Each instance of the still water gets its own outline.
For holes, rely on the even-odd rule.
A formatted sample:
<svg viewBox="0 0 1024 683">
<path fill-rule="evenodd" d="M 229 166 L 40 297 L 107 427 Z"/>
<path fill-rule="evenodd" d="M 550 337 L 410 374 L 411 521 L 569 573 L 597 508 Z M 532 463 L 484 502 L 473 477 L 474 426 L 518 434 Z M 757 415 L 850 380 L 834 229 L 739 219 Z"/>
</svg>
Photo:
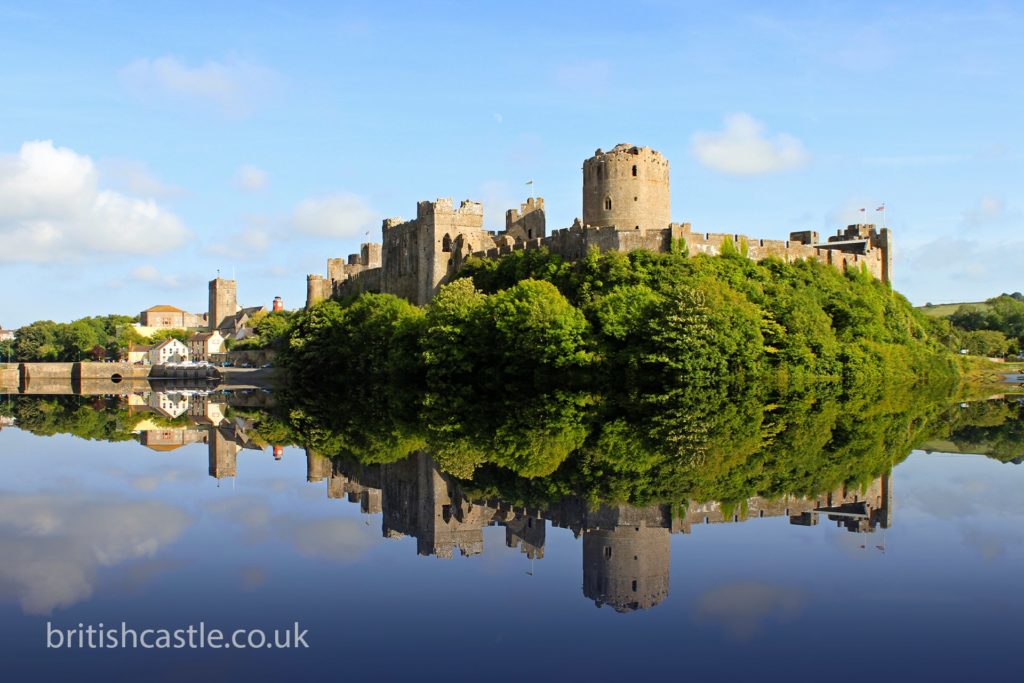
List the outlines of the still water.
<svg viewBox="0 0 1024 683">
<path fill-rule="evenodd" d="M 0 640 L 5 680 L 107 679 L 112 680 L 278 680 L 305 675 L 313 678 L 542 680 L 675 679 L 692 676 L 892 680 L 970 680 L 1019 677 L 1018 640 L 1024 605 L 1024 444 L 1018 439 L 1023 413 L 1016 398 L 945 406 L 902 423 L 895 416 L 872 432 L 860 432 L 837 410 L 812 456 L 781 469 L 774 464 L 795 448 L 783 427 L 760 428 L 761 444 L 743 455 L 744 467 L 714 468 L 742 446 L 734 439 L 706 444 L 700 465 L 681 486 L 717 492 L 730 475 L 765 493 L 725 502 L 699 497 L 647 500 L 623 484 L 623 472 L 595 474 L 595 458 L 567 473 L 574 455 L 544 477 L 509 478 L 503 470 L 455 476 L 428 447 L 416 447 L 401 459 L 378 463 L 322 455 L 315 447 L 274 446 L 259 395 L 142 392 L 121 398 L 7 397 L 0 425 Z M 123 623 L 134 629 L 181 629 L 203 622 L 206 629 L 290 629 L 299 622 L 309 649 L 47 649 L 47 629 Z M 857 445 L 872 433 L 889 449 L 916 428 L 913 446 L 837 485 L 805 463 L 863 456 Z M 778 494 L 778 482 L 818 481 L 828 488 Z M 610 489 L 628 492 L 618 498 L 593 494 Z M 570 496 L 566 481 L 590 493 Z M 812 424 L 801 445 L 821 430 Z M 658 469 L 660 479 L 681 475 Z"/>
</svg>

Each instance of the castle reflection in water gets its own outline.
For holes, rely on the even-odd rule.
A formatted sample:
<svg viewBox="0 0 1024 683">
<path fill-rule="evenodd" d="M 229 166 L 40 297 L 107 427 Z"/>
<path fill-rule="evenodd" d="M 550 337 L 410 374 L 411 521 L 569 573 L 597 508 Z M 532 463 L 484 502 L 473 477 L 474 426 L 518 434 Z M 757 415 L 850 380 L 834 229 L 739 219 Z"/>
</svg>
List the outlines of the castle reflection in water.
<svg viewBox="0 0 1024 683">
<path fill-rule="evenodd" d="M 840 489 L 812 497 L 751 498 L 728 510 L 718 502 L 690 503 L 686 506 L 659 504 L 642 507 L 602 504 L 594 508 L 578 498 L 549 503 L 542 509 L 517 506 L 498 499 L 478 499 L 465 494 L 458 480 L 442 472 L 429 451 L 419 451 L 399 463 L 371 465 L 329 458 L 307 449 L 307 483 L 327 483 L 327 497 L 357 504 L 365 515 L 382 515 L 382 535 L 387 538 L 415 537 L 418 554 L 443 558 L 478 555 L 484 551 L 484 527 L 504 526 L 506 545 L 537 561 L 544 557 L 547 525 L 571 530 L 582 542 L 583 594 L 600 606 L 607 605 L 620 612 L 648 609 L 664 601 L 669 591 L 671 533 L 689 533 L 694 525 L 741 522 L 757 518 L 786 516 L 793 526 L 814 526 L 824 517 L 851 532 L 866 533 L 891 526 L 892 492 L 890 473 L 877 478 L 866 489 Z M 157 451 L 171 451 L 186 445 L 202 443 L 208 445 L 209 475 L 219 480 L 237 476 L 239 454 L 244 450 L 263 452 L 266 446 L 251 434 L 253 423 L 246 418 L 234 416 L 227 406 L 261 408 L 269 398 L 261 392 L 226 395 L 186 391 L 132 393 L 123 398 L 133 419 L 133 431 L 142 445 Z M 282 458 L 283 448 L 273 446 L 274 458 Z"/>
</svg>

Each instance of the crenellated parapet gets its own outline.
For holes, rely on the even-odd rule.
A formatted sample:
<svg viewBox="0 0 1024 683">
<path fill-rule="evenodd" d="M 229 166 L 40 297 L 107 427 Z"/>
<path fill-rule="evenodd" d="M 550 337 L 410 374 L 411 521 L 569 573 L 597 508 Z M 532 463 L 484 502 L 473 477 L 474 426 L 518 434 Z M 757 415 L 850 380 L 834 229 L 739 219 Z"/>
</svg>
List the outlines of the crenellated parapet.
<svg viewBox="0 0 1024 683">
<path fill-rule="evenodd" d="M 544 205 L 544 199 L 531 197 L 517 209 L 511 209 L 506 212 L 505 230 L 504 235 L 516 241 L 524 241 L 537 238 L 544 238 L 546 234 L 546 221 Z"/>
<path fill-rule="evenodd" d="M 484 227 L 483 205 L 466 199 L 457 206 L 450 197 L 418 202 L 415 219 L 389 218 L 382 222 L 382 244 L 364 244 L 359 254 L 328 260 L 328 277 L 310 276 L 307 281 L 307 306 L 329 297 L 342 297 L 367 292 L 391 293 L 420 306 L 429 302 L 470 256 L 494 260 L 515 251 L 545 248 L 571 262 L 584 258 L 591 250 L 627 252 L 642 250 L 664 253 L 684 247 L 689 256 L 722 254 L 727 249 L 755 260 L 775 257 L 787 262 L 810 258 L 840 269 L 861 268 L 884 282 L 892 282 L 892 232 L 867 224 L 851 225 L 822 242 L 817 231 L 793 231 L 789 240 L 757 239 L 734 233 L 694 232 L 689 223 L 670 223 L 669 161 L 652 148 L 621 144 L 606 152 L 599 149 L 583 165 L 583 217 L 567 228 L 547 232 L 544 198 L 533 198 L 506 212 L 504 232 L 488 232 Z"/>
</svg>

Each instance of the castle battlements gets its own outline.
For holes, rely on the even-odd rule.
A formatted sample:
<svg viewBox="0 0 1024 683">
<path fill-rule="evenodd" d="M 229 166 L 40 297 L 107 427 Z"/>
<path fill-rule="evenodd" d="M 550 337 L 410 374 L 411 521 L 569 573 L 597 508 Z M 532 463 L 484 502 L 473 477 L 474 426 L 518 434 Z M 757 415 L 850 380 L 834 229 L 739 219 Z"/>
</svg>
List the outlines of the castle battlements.
<svg viewBox="0 0 1024 683">
<path fill-rule="evenodd" d="M 416 219 L 388 218 L 382 222 L 382 243 L 366 243 L 359 254 L 328 260 L 328 276 L 310 275 L 307 279 L 307 307 L 325 298 L 349 296 L 363 292 L 392 293 L 418 305 L 427 304 L 469 258 L 495 259 L 516 251 L 544 248 L 569 260 L 583 259 L 590 250 L 627 252 L 643 249 L 661 253 L 684 245 L 689 256 L 720 254 L 728 241 L 734 251 L 755 260 L 778 258 L 788 262 L 810 258 L 840 269 L 862 268 L 884 282 L 891 282 L 892 258 L 892 232 L 869 224 L 850 225 L 821 242 L 818 231 L 804 230 L 791 232 L 788 240 L 754 238 L 734 233 L 694 232 L 690 224 L 670 221 L 669 163 L 665 157 L 651 148 L 621 143 L 606 153 L 600 149 L 583 163 L 582 219 L 577 218 L 571 226 L 547 232 L 544 198 L 536 197 L 506 211 L 504 231 L 487 231 L 483 225 L 483 204 L 465 199 L 456 207 L 451 197 L 417 202 Z"/>
<path fill-rule="evenodd" d="M 790 524 L 797 527 L 817 526 L 821 516 L 852 533 L 869 533 L 892 526 L 892 475 L 885 472 L 864 487 L 844 486 L 812 496 L 787 495 L 772 499 L 756 496 L 727 505 L 717 501 L 691 501 L 683 505 L 653 504 L 642 507 L 612 504 L 592 504 L 580 498 L 568 497 L 539 508 L 516 504 L 494 497 L 472 499 L 463 492 L 458 481 L 443 472 L 429 452 L 420 451 L 404 461 L 380 465 L 367 465 L 336 459 L 326 459 L 307 449 L 307 478 L 310 482 L 327 480 L 328 497 L 358 503 L 363 514 L 382 514 L 382 535 L 388 538 L 415 537 L 417 554 L 447 559 L 483 553 L 485 526 L 505 526 L 505 544 L 536 560 L 544 557 L 547 525 L 572 531 L 582 542 L 582 593 L 600 607 L 606 605 L 619 612 L 647 609 L 659 604 L 669 595 L 672 534 L 689 534 L 693 525 L 740 523 L 756 519 L 787 517 Z"/>
<path fill-rule="evenodd" d="M 417 218 L 433 215 L 452 214 L 457 214 L 469 216 L 483 216 L 483 207 L 482 203 L 469 200 L 462 200 L 458 208 L 455 208 L 452 198 L 439 198 L 434 201 L 419 201 L 417 204 Z"/>
</svg>

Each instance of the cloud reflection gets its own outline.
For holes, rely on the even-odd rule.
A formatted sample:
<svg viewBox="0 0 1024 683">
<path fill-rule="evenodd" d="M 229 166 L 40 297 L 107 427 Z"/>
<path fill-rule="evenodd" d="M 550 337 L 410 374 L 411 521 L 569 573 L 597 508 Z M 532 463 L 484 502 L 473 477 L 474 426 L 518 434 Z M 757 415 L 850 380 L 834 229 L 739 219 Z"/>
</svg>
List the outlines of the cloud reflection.
<svg viewBox="0 0 1024 683">
<path fill-rule="evenodd" d="M 166 503 L 112 499 L 109 493 L 103 497 L 54 492 L 31 494 L 4 494 L 0 499 L 0 594 L 0 600 L 17 601 L 27 614 L 50 614 L 54 609 L 70 606 L 90 597 L 96 588 L 99 569 L 138 559 L 154 557 L 158 551 L 178 539 L 192 521 L 187 513 Z"/>
<path fill-rule="evenodd" d="M 773 620 L 782 623 L 790 622 L 798 617 L 807 600 L 807 594 L 792 587 L 756 581 L 741 581 L 722 585 L 707 591 L 698 597 L 695 608 L 695 616 L 700 621 L 717 623 L 728 631 L 730 635 L 739 640 L 748 640 L 757 634 L 768 621 Z"/>
</svg>

